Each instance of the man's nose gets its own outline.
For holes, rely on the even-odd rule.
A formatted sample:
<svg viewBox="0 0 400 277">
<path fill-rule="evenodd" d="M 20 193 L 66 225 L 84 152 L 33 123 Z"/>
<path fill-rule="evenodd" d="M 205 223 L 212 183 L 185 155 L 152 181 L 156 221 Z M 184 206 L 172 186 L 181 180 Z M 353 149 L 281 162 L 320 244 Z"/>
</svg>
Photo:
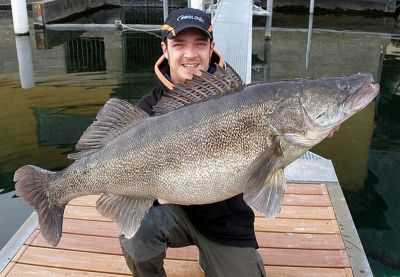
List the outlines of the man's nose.
<svg viewBox="0 0 400 277">
<path fill-rule="evenodd" d="M 197 53 L 196 49 L 194 47 L 188 46 L 187 48 L 186 46 L 185 53 L 185 58 L 191 59 L 197 57 L 198 54 Z"/>
</svg>

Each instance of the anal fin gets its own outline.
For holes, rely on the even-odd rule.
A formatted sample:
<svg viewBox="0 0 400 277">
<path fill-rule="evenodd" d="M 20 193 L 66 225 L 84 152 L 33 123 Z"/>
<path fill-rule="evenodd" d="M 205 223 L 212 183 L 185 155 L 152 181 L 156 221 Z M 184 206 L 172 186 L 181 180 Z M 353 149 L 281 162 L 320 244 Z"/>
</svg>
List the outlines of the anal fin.
<svg viewBox="0 0 400 277">
<path fill-rule="evenodd" d="M 152 205 L 154 200 L 143 198 L 135 198 L 126 196 L 122 196 L 110 194 L 104 194 L 96 201 L 96 206 L 98 210 L 102 215 L 111 219 L 119 225 L 122 233 L 128 238 L 132 238 L 135 234 L 138 229 L 143 218 L 146 214 Z"/>
</svg>

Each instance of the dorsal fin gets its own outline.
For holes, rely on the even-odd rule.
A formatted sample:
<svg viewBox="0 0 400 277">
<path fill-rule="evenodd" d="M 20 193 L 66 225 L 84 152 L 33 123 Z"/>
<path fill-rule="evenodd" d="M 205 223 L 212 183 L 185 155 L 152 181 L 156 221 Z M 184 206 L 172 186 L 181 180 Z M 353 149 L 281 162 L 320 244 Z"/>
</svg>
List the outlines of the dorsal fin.
<svg viewBox="0 0 400 277">
<path fill-rule="evenodd" d="M 186 80 L 184 84 L 179 84 L 174 87 L 173 90 L 163 96 L 153 108 L 153 110 L 157 115 L 162 114 L 209 99 L 235 92 L 241 89 L 244 85 L 239 75 L 228 65 L 226 69 L 218 66 L 216 72 L 212 74 L 202 71 L 201 77 L 195 74 L 191 80 Z"/>
<path fill-rule="evenodd" d="M 74 148 L 80 152 L 68 154 L 68 158 L 75 160 L 92 153 L 101 148 L 109 141 L 125 130 L 125 128 L 129 126 L 138 119 L 148 116 L 146 112 L 135 106 L 121 99 L 111 98 L 98 113 L 94 122 L 87 129 L 83 134 Z"/>
</svg>

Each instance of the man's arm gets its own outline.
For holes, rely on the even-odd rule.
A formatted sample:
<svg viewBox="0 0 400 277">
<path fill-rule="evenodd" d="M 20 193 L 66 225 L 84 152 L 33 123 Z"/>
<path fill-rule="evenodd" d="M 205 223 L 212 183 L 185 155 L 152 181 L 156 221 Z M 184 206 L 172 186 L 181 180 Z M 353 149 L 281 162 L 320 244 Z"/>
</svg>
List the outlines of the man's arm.
<svg viewBox="0 0 400 277">
<path fill-rule="evenodd" d="M 153 87 L 152 91 L 144 96 L 138 101 L 137 106 L 144 111 L 150 115 L 152 115 L 154 114 L 153 110 L 153 106 L 155 106 L 156 105 L 158 100 L 161 98 L 162 94 L 161 89 L 158 87 L 154 88 Z"/>
</svg>

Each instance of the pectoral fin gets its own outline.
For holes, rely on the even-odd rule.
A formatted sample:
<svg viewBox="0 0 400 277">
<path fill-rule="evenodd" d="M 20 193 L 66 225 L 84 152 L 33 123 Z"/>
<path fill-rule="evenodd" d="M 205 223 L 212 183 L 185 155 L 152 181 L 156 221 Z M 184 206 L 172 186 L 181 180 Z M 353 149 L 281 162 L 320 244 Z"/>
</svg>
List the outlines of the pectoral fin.
<svg viewBox="0 0 400 277">
<path fill-rule="evenodd" d="M 270 174 L 266 180 L 265 183 L 252 187 L 248 192 L 244 194 L 244 199 L 246 203 L 264 214 L 266 218 L 273 218 L 280 212 L 283 199 L 284 192 L 286 188 L 286 183 L 283 170 L 279 169 Z"/>
<path fill-rule="evenodd" d="M 146 214 L 153 203 L 153 200 L 149 199 L 141 198 L 134 198 L 125 196 L 121 196 L 109 194 L 104 194 L 96 201 L 96 206 L 98 210 L 102 215 L 111 219 L 119 225 L 123 234 L 128 238 L 132 238 L 135 234 L 138 229 L 143 218 Z"/>
<path fill-rule="evenodd" d="M 279 138 L 275 138 L 271 146 L 269 147 L 254 161 L 245 175 L 243 180 L 245 189 L 244 192 L 244 199 L 247 204 L 264 213 L 267 218 L 274 217 L 280 210 L 280 206 L 282 201 L 283 193 L 285 189 L 285 182 L 282 168 L 281 170 L 276 168 L 278 161 L 283 158 Z"/>
</svg>

